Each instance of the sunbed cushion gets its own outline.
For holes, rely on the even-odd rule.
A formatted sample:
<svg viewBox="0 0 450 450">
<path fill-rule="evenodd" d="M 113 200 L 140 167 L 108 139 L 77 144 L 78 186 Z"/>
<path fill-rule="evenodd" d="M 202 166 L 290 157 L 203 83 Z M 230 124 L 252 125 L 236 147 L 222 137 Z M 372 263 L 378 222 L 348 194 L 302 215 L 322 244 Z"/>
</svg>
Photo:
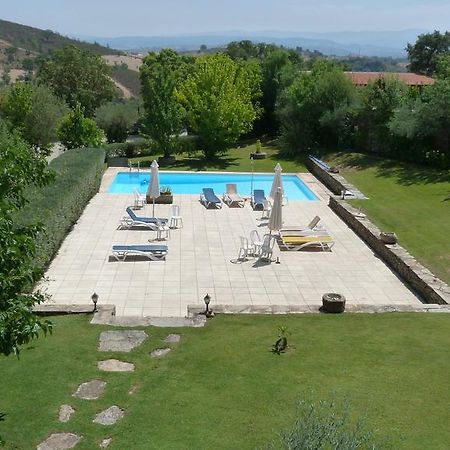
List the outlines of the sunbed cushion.
<svg viewBox="0 0 450 450">
<path fill-rule="evenodd" d="M 141 245 L 138 244 L 134 245 L 113 245 L 113 252 L 131 252 L 135 251 L 140 252 L 155 253 L 168 252 L 168 245 L 164 245 L 155 244 L 153 245 L 143 244 Z"/>
</svg>

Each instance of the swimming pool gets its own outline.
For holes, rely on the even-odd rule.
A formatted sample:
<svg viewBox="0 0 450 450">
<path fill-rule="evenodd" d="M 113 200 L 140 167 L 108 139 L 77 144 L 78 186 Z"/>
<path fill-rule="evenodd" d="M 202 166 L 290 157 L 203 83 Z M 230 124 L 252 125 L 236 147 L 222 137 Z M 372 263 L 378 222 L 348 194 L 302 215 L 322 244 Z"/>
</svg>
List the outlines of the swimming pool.
<svg viewBox="0 0 450 450">
<path fill-rule="evenodd" d="M 236 183 L 239 193 L 243 196 L 250 196 L 252 185 L 253 183 L 253 189 L 264 189 L 267 196 L 270 192 L 274 176 L 273 174 L 254 174 L 252 184 L 252 175 L 248 173 L 239 174 L 235 173 L 192 173 L 166 172 L 160 171 L 160 186 L 163 187 L 169 186 L 174 194 L 200 194 L 203 187 L 212 187 L 218 196 L 226 191 L 226 183 Z M 146 193 L 150 179 L 150 172 L 119 172 L 107 192 L 119 194 L 124 193 L 133 193 L 134 189 L 138 189 L 139 193 Z M 312 201 L 317 199 L 314 193 L 295 175 L 283 175 L 283 183 L 285 194 L 289 200 L 303 200 Z"/>
</svg>

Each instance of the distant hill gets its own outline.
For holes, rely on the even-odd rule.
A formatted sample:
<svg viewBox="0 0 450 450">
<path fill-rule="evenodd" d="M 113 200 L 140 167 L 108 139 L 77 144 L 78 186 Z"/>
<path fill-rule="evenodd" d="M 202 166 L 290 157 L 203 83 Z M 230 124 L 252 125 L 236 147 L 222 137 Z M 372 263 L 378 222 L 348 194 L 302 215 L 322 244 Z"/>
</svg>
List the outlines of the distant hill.
<svg viewBox="0 0 450 450">
<path fill-rule="evenodd" d="M 135 62 L 133 58 L 126 56 L 120 51 L 95 43 L 91 43 L 63 36 L 50 30 L 43 30 L 11 22 L 0 20 L 0 76 L 7 67 L 12 82 L 19 77 L 24 76 L 27 70 L 33 70 L 36 66 L 36 60 L 46 56 L 52 51 L 68 45 L 72 45 L 101 56 L 113 67 L 113 78 L 126 97 L 140 95 L 140 85 L 138 67 L 140 60 Z M 131 69 L 124 65 L 130 63 Z"/>
<path fill-rule="evenodd" d="M 201 45 L 209 47 L 221 47 L 232 41 L 238 41 L 244 39 L 248 39 L 254 42 L 266 42 L 293 48 L 301 47 L 312 51 L 316 50 L 326 55 L 345 56 L 353 55 L 391 57 L 405 57 L 405 48 L 408 42 L 415 42 L 418 35 L 428 30 L 415 30 L 387 31 L 333 32 L 314 33 L 310 32 L 285 32 L 271 31 L 251 32 L 239 31 L 233 32 L 161 36 L 130 36 L 106 38 L 87 36 L 78 36 L 90 42 L 95 41 L 122 50 L 143 52 L 168 47 L 181 51 L 187 51 L 198 50 Z"/>
<path fill-rule="evenodd" d="M 24 25 L 2 20 L 0 20 L 0 40 L 8 43 L 11 47 L 15 47 L 32 55 L 46 55 L 51 51 L 69 45 L 74 45 L 79 48 L 85 49 L 99 55 L 116 54 L 120 52 L 113 50 L 105 46 L 95 43 L 85 42 L 67 37 L 61 35 L 50 30 L 43 30 Z"/>
</svg>

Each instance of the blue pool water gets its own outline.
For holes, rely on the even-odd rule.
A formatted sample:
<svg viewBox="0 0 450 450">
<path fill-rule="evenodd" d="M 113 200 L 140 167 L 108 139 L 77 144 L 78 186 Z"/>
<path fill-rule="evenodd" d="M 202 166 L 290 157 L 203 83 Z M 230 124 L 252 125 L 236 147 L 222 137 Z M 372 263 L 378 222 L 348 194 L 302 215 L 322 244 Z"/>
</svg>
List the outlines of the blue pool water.
<svg viewBox="0 0 450 450">
<path fill-rule="evenodd" d="M 214 189 L 216 195 L 221 196 L 226 190 L 226 183 L 236 183 L 240 195 L 245 196 L 249 196 L 251 192 L 252 175 L 247 173 L 240 174 L 232 173 L 228 174 L 210 173 L 194 173 L 160 172 L 160 186 L 163 187 L 169 186 L 174 194 L 200 194 L 203 187 L 210 187 Z M 150 172 L 119 172 L 116 176 L 108 191 L 110 193 L 132 193 L 136 187 L 140 193 L 146 193 L 150 179 Z M 291 175 L 283 175 L 283 183 L 285 194 L 289 200 L 318 200 L 315 195 L 297 176 Z M 264 189 L 266 194 L 269 195 L 273 181 L 274 175 L 270 174 L 255 174 L 253 177 L 253 189 Z"/>
</svg>

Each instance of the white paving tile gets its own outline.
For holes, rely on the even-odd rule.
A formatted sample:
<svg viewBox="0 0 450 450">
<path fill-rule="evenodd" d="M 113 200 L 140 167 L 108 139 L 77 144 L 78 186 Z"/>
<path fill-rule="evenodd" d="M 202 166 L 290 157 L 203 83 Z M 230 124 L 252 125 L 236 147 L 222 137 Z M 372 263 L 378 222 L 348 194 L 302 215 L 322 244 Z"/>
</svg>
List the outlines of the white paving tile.
<svg viewBox="0 0 450 450">
<path fill-rule="evenodd" d="M 301 174 L 321 200 L 311 202 L 291 201 L 283 209 L 284 224 L 307 224 L 315 215 L 319 215 L 336 242 L 332 252 L 285 252 L 275 246 L 274 258 L 279 257 L 281 264 L 255 264 L 257 260 L 250 258 L 244 262 L 236 262 L 239 246 L 239 235 L 249 236 L 251 229 L 257 229 L 261 236 L 268 232 L 260 212 L 254 212 L 247 203 L 244 208 L 229 208 L 225 206 L 220 210 L 207 210 L 199 203 L 197 195 L 175 195 L 174 202 L 180 205 L 184 223 L 184 228 L 171 231 L 171 237 L 168 241 L 169 253 L 165 262 L 135 261 L 118 262 L 111 258 L 111 248 L 113 244 L 145 243 L 156 238 L 155 233 L 147 230 L 117 230 L 117 225 L 127 206 L 133 203 L 133 195 L 107 194 L 107 189 L 118 170 L 110 168 L 105 172 L 100 193 L 93 198 L 64 242 L 46 274 L 49 279 L 41 284 L 55 303 L 90 304 L 90 294 L 97 292 L 100 304 L 116 304 L 116 315 L 184 316 L 188 304 L 203 305 L 203 297 L 208 293 L 212 297 L 211 308 L 216 304 L 239 305 L 308 305 L 315 308 L 320 305 L 322 293 L 336 291 L 346 295 L 348 303 L 387 304 L 416 304 L 421 303 L 384 264 L 327 206 L 327 192 L 319 182 L 309 174 Z M 156 205 L 156 216 L 167 217 L 170 213 L 170 205 Z M 151 216 L 151 205 L 147 205 L 137 214 Z"/>
</svg>

